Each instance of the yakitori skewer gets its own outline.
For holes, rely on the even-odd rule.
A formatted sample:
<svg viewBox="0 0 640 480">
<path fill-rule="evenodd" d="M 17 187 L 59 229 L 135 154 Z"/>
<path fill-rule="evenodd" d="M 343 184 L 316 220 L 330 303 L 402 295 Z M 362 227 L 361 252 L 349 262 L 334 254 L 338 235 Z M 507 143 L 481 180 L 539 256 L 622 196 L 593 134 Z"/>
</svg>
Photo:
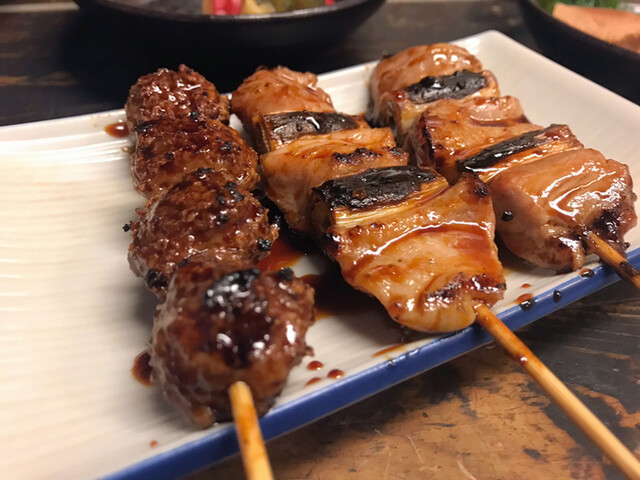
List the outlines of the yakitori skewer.
<svg viewBox="0 0 640 480">
<path fill-rule="evenodd" d="M 426 206 L 432 193 L 448 206 L 454 205 L 455 200 L 448 200 L 435 175 L 414 173 L 407 167 L 376 168 L 363 173 L 347 172 L 332 165 L 336 158 L 349 158 L 346 151 L 318 153 L 335 145 L 335 135 L 320 135 L 314 139 L 289 139 L 287 146 L 278 145 L 272 152 L 263 155 L 262 162 L 268 194 L 278 204 L 294 227 L 321 238 L 327 252 L 338 261 L 348 282 L 378 298 L 396 321 L 420 330 L 443 331 L 460 328 L 475 317 L 507 350 L 532 359 L 527 370 L 565 410 L 574 407 L 570 415 L 626 474 L 633 474 L 637 467 L 632 455 L 509 330 L 486 306 L 490 290 L 494 296 L 501 293 L 496 272 L 468 277 L 463 273 L 457 282 L 450 283 L 424 297 L 414 298 L 412 287 L 423 288 L 420 278 L 430 268 L 437 268 L 440 277 L 447 266 L 471 273 L 480 266 L 467 262 L 452 265 L 448 259 L 438 265 L 437 256 L 426 251 L 438 245 L 437 241 L 427 240 L 419 247 L 406 240 L 416 233 L 434 231 L 448 224 L 446 220 L 440 227 L 429 220 L 433 215 L 420 215 L 420 208 L 411 204 Z M 237 108 L 252 112 L 244 118 L 245 129 L 254 130 L 262 124 L 259 104 L 239 95 Z M 470 188 L 462 189 L 456 198 L 468 196 L 481 216 L 483 200 L 489 193 L 481 182 L 474 186 L 475 179 L 465 178 Z M 390 215 L 423 222 L 408 229 L 405 222 L 389 220 Z M 255 76 L 248 79 L 239 89 L 242 94 L 258 83 Z M 491 219 L 484 214 L 482 224 L 493 239 L 493 229 Z M 315 197 L 298 190 L 317 186 L 321 178 L 326 181 L 322 186 L 313 188 Z M 393 264 L 376 263 L 376 256 L 392 256 Z M 465 60 L 454 47 L 453 56 L 479 70 L 479 66 Z M 366 144 L 359 147 L 361 158 L 364 151 L 375 151 L 375 145 Z M 398 125 L 411 120 L 411 115 L 399 115 Z M 322 157 L 326 157 L 323 175 L 318 175 Z M 395 257 L 389 246 L 402 244 Z M 448 216 L 449 225 L 465 223 Z M 426 263 L 419 266 L 414 262 L 418 258 L 426 258 Z M 299 152 L 298 146 L 313 153 L 311 162 L 308 153 Z M 437 48 L 439 55 L 451 49 L 443 46 Z M 465 306 L 472 305 L 472 311 L 462 316 Z M 491 82 L 493 77 L 485 72 L 485 82 Z M 346 138 L 354 136 L 347 130 L 341 136 Z M 416 257 L 416 248 L 426 249 Z M 473 243 L 477 247 L 479 237 L 477 233 Z M 260 93 L 269 99 L 268 91 Z M 386 236 L 380 231 L 393 232 Z M 483 257 L 471 254 L 468 258 Z M 401 261 L 408 262 L 403 269 Z"/>
<path fill-rule="evenodd" d="M 495 78 L 468 52 L 456 46 L 438 44 L 410 48 L 380 62 L 373 71 L 370 84 L 372 101 L 371 118 L 379 124 L 392 126 L 397 137 L 410 152 L 417 165 L 435 169 L 453 183 L 465 172 L 473 172 L 489 185 L 497 218 L 497 231 L 506 247 L 518 256 L 540 266 L 563 272 L 579 269 L 594 246 L 595 236 L 599 236 L 598 251 L 601 257 L 626 277 L 630 276 L 627 265 L 602 254 L 607 243 L 621 254 L 624 234 L 635 225 L 634 199 L 628 167 L 582 145 L 566 125 L 554 125 L 544 128 L 528 121 L 516 97 L 501 96 Z M 590 241 L 583 241 L 585 232 L 589 232 Z M 404 68 L 401 74 L 396 72 L 401 64 Z"/>
<path fill-rule="evenodd" d="M 593 232 L 587 232 L 584 237 L 584 241 L 588 243 L 595 254 L 599 256 L 605 263 L 609 265 L 624 279 L 632 283 L 636 288 L 640 289 L 640 272 L 628 262 L 627 258 L 617 250 L 613 248 L 610 244 L 606 242 Z"/>
<path fill-rule="evenodd" d="M 541 266 L 561 271 L 574 270 L 582 266 L 586 253 L 593 252 L 610 265 L 624 278 L 640 288 L 640 275 L 628 262 L 622 253 L 623 234 L 636 224 L 630 175 L 626 166 L 606 158 L 594 150 L 584 149 L 566 125 L 553 125 L 545 129 L 528 122 L 517 100 L 512 97 L 500 97 L 494 78 L 480 73 L 481 65 L 473 56 L 455 47 L 436 45 L 409 49 L 381 62 L 372 75 L 371 86 L 373 101 L 372 117 L 376 122 L 393 126 L 397 137 L 403 140 L 418 164 L 439 170 L 451 182 L 457 181 L 463 171 L 472 171 L 489 184 L 498 221 L 497 229 L 506 245 L 517 255 Z M 484 304 L 476 304 L 477 321 L 492 335 L 567 414 L 629 478 L 640 479 L 640 462 L 531 352 Z M 412 66 L 401 76 L 393 74 L 397 64 L 410 62 Z"/>
<path fill-rule="evenodd" d="M 258 180 L 256 154 L 236 132 L 228 127 L 228 100 L 219 94 L 213 85 L 191 69 L 182 65 L 177 73 L 164 69 L 141 78 L 132 88 L 126 106 L 129 125 L 136 134 L 136 149 L 132 156 L 132 174 L 137 191 L 150 198 L 145 207 L 138 210 L 139 218 L 126 227 L 134 233 L 129 255 L 131 267 L 163 301 L 156 310 L 150 348 L 153 376 L 170 402 L 201 428 L 234 417 L 248 479 L 255 480 L 273 478 L 256 415 L 266 413 L 283 387 L 289 372 L 308 352 L 304 338 L 308 327 L 313 323 L 313 290 L 289 270 L 261 273 L 255 266 L 268 252 L 277 235 L 277 227 L 269 223 L 266 210 L 250 193 Z"/>
</svg>

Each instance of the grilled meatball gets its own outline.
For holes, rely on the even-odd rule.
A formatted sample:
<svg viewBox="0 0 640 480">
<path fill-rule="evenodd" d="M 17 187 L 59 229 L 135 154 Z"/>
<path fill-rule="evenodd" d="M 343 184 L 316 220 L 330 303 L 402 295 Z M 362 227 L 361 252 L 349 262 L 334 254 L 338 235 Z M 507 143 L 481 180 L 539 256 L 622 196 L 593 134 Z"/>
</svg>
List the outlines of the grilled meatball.
<svg viewBox="0 0 640 480">
<path fill-rule="evenodd" d="M 179 262 L 194 255 L 206 253 L 220 262 L 239 261 L 256 262 L 265 256 L 277 234 L 277 228 L 269 224 L 266 209 L 246 190 L 229 181 L 223 174 L 205 169 L 199 169 L 184 178 L 141 210 L 139 220 L 132 223 L 133 241 L 129 248 L 129 263 L 134 273 L 144 278 L 148 286 L 162 298 L 169 278 Z"/>
<path fill-rule="evenodd" d="M 257 168 L 257 155 L 242 138 L 238 132 L 215 120 L 194 120 L 190 118 L 177 118 L 145 123 L 138 126 L 136 150 L 131 158 L 131 169 L 135 187 L 139 192 L 148 197 L 169 188 L 186 174 L 200 167 L 212 169 L 226 174 L 239 185 L 250 190 L 254 188 L 259 179 Z"/>
<path fill-rule="evenodd" d="M 200 427 L 207 427 L 216 422 L 232 419 L 227 388 L 239 379 L 249 384 L 259 415 L 264 414 L 273 405 L 275 397 L 281 392 L 291 368 L 299 363 L 307 351 L 305 336 L 307 330 L 313 323 L 313 289 L 301 280 L 294 278 L 289 268 L 267 274 L 240 264 L 218 264 L 203 260 L 194 260 L 177 270 L 170 283 L 166 300 L 157 309 L 152 333 L 151 358 L 154 379 L 163 389 L 165 398 Z"/>
<path fill-rule="evenodd" d="M 188 116 L 212 119 L 225 123 L 229 122 L 229 99 L 218 92 L 215 86 L 201 75 L 184 65 L 180 65 L 177 72 L 163 68 L 154 73 L 143 76 L 131 87 L 125 109 L 131 132 L 137 125 L 147 122 L 167 118 L 184 118 Z"/>
</svg>

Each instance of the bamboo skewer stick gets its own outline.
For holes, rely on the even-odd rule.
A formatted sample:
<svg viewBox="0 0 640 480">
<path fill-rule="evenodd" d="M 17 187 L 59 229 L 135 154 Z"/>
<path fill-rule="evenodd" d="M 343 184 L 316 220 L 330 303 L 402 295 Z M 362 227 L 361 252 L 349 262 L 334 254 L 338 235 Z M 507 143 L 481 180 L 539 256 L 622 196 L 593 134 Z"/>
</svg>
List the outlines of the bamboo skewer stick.
<svg viewBox="0 0 640 480">
<path fill-rule="evenodd" d="M 632 283 L 636 288 L 640 289 L 640 272 L 629 263 L 624 255 L 619 252 L 593 232 L 588 232 L 584 238 L 585 241 L 602 260 L 609 265 L 624 279 Z"/>
<path fill-rule="evenodd" d="M 478 304 L 475 308 L 477 320 L 525 371 L 530 375 L 547 394 L 567 415 L 609 458 L 629 479 L 640 480 L 640 462 L 600 420 L 554 375 L 508 327 L 483 304 Z"/>
<path fill-rule="evenodd" d="M 261 432 L 251 392 L 247 384 L 239 380 L 229 388 L 229 392 L 233 416 L 247 480 L 273 480 L 273 475 Z"/>
</svg>

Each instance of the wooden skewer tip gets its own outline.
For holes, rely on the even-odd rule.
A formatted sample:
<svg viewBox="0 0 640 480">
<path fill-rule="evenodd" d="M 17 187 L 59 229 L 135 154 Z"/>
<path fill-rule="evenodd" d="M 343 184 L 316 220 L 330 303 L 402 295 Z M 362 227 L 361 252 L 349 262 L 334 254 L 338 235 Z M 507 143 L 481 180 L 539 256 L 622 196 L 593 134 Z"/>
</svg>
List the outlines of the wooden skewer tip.
<svg viewBox="0 0 640 480">
<path fill-rule="evenodd" d="M 640 272 L 630 264 L 625 256 L 592 231 L 585 235 L 585 240 L 593 250 L 595 254 L 599 256 L 603 261 L 609 265 L 624 279 L 632 283 L 636 288 L 640 289 Z"/>
<path fill-rule="evenodd" d="M 261 433 L 257 414 L 250 389 L 246 383 L 239 381 L 229 387 L 229 394 L 238 440 L 240 447 L 247 480 L 273 480 L 273 475 L 263 438 Z"/>
<path fill-rule="evenodd" d="M 640 462 L 620 441 L 531 351 L 485 304 L 478 304 L 475 308 L 477 320 L 525 371 L 529 374 L 548 395 L 556 403 L 611 460 L 629 479 L 640 480 Z"/>
</svg>

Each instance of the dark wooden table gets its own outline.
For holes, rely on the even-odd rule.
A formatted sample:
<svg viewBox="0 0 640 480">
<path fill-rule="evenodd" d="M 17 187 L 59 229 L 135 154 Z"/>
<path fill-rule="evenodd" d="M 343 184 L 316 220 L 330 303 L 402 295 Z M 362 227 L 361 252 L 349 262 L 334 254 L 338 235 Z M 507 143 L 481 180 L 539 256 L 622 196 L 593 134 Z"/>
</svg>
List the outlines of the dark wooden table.
<svg viewBox="0 0 640 480">
<path fill-rule="evenodd" d="M 492 479 L 618 479 L 623 478 L 576 428 L 498 348 L 482 348 L 267 444 L 277 479 Z M 314 51 L 282 51 L 261 55 L 246 53 L 240 56 L 229 50 L 219 51 L 215 45 L 185 46 L 168 37 L 163 44 L 122 30 L 113 25 L 95 24 L 69 3 L 24 6 L 22 0 L 11 0 L 0 5 L 0 124 L 4 125 L 121 108 L 128 89 L 138 76 L 162 66 L 174 67 L 184 61 L 212 79 L 222 91 L 231 89 L 260 63 L 281 64 L 318 73 L 378 58 L 383 52 L 393 52 L 415 44 L 450 40 L 490 29 L 498 30 L 535 49 L 514 1 L 471 1 L 388 3 L 341 44 Z M 618 284 L 545 318 L 520 332 L 520 336 L 563 381 L 632 449 L 640 456 L 640 296 L 628 285 Z M 240 459 L 235 457 L 191 476 L 191 480 L 243 478 Z"/>
</svg>

